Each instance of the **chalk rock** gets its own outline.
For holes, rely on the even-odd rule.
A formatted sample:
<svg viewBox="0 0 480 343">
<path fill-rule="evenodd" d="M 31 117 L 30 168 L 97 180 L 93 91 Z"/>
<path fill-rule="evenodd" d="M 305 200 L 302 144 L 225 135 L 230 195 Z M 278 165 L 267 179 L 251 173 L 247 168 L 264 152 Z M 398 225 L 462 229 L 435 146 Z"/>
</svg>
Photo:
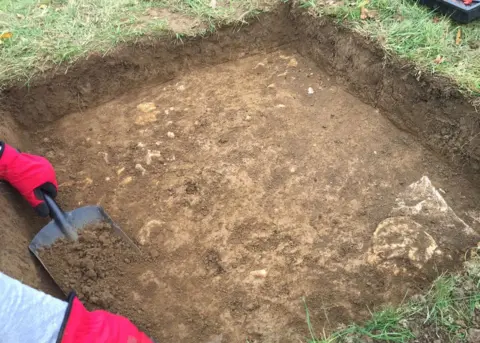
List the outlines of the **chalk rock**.
<svg viewBox="0 0 480 343">
<path fill-rule="evenodd" d="M 437 189 L 432 184 L 428 177 L 423 176 L 420 180 L 408 186 L 406 190 L 398 195 L 388 218 L 382 221 L 377 227 L 373 235 L 371 253 L 368 257 L 368 262 L 377 264 L 382 263 L 386 266 L 392 267 L 395 274 L 405 269 L 405 261 L 409 261 L 415 268 L 422 269 L 431 260 L 437 263 L 452 259 L 455 255 L 460 256 L 465 249 L 476 244 L 479 239 L 479 235 L 457 215 L 444 199 Z"/>
</svg>

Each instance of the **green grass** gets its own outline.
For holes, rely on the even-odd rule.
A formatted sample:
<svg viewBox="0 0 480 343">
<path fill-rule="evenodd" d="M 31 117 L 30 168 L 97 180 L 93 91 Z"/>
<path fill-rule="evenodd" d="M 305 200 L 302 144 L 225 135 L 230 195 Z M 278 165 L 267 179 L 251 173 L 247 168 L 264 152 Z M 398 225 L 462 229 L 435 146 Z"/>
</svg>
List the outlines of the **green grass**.
<svg viewBox="0 0 480 343">
<path fill-rule="evenodd" d="M 0 32 L 13 32 L 13 38 L 4 40 L 0 48 L 1 63 L 0 68 L 0 84 L 13 80 L 29 80 L 34 76 L 54 66 L 67 61 L 71 62 L 81 57 L 86 57 L 92 51 L 104 53 L 121 42 L 131 41 L 145 34 L 165 30 L 166 24 L 163 20 L 153 19 L 143 22 L 142 17 L 150 4 L 133 0 L 66 0 L 62 1 L 8 0 L 0 0 Z"/>
<path fill-rule="evenodd" d="M 257 13 L 261 5 L 251 0 L 229 0 L 228 5 L 212 7 L 211 1 L 203 0 L 55 0 L 0 0 L 0 34 L 10 32 L 14 34 L 12 38 L 0 40 L 0 86 L 18 81 L 27 82 L 39 74 L 60 64 L 72 63 L 80 58 L 84 58 L 93 52 L 106 53 L 111 49 L 123 42 L 134 42 L 142 37 L 149 36 L 154 37 L 165 34 L 168 28 L 168 19 L 150 15 L 149 9 L 167 8 L 172 12 L 177 12 L 192 17 L 192 21 L 198 19 L 206 24 L 208 30 L 212 30 L 218 25 L 243 20 Z M 177 37 L 181 39 L 188 33 L 176 32 Z M 203 33 L 200 28 L 197 33 Z"/>
<path fill-rule="evenodd" d="M 440 342 L 467 342 L 468 328 L 478 328 L 480 324 L 478 317 L 480 310 L 480 260 L 479 256 L 475 256 L 465 264 L 465 271 L 461 274 L 439 276 L 425 296 L 418 296 L 396 308 L 390 307 L 372 314 L 372 318 L 362 325 L 353 324 L 337 331 L 330 335 L 318 339 L 313 331 L 309 312 L 306 307 L 307 323 L 311 334 L 310 343 L 402 342 L 401 343 L 411 342 L 416 338 L 416 334 L 426 335 L 433 340 L 440 338 Z"/>
<path fill-rule="evenodd" d="M 235 22 L 244 22 L 249 18 L 277 4 L 289 0 L 0 0 L 0 33 L 13 32 L 13 38 L 0 40 L 0 85 L 4 86 L 17 81 L 27 82 L 35 76 L 60 64 L 67 65 L 94 52 L 105 53 L 122 42 L 133 42 L 142 37 L 164 35 L 169 26 L 168 18 L 159 18 L 149 15 L 149 8 L 166 8 L 170 11 L 187 16 L 202 23 L 194 33 L 200 34 L 211 31 L 220 25 Z M 377 40 L 390 55 L 399 56 L 415 63 L 418 67 L 419 76 L 423 73 L 440 73 L 449 77 L 459 84 L 461 89 L 471 94 L 480 94 L 480 48 L 474 48 L 480 44 L 480 23 L 459 25 L 418 5 L 412 0 L 345 0 L 336 4 L 324 5 L 326 0 L 301 0 L 293 4 L 309 9 L 319 15 L 331 15 L 357 32 Z M 378 11 L 376 18 L 365 20 L 360 19 L 360 10 L 362 6 L 370 10 Z M 180 41 L 193 32 L 176 32 L 176 38 Z M 462 38 L 460 44 L 456 44 L 456 36 L 460 28 Z M 439 55 L 443 57 L 443 62 L 439 64 L 434 61 Z"/>
<path fill-rule="evenodd" d="M 275 0 L 259 1 L 261 0 L 233 0 L 227 1 L 219 0 L 215 0 L 216 6 L 212 7 L 212 0 L 158 0 L 157 3 L 164 7 L 168 8 L 180 13 L 184 13 L 190 16 L 200 18 L 207 24 L 209 30 L 213 30 L 220 25 L 227 24 L 234 22 L 246 22 L 247 19 L 258 14 L 270 5 L 275 3 Z"/>
<path fill-rule="evenodd" d="M 414 63 L 418 66 L 418 73 L 440 73 L 452 79 L 460 85 L 462 89 L 475 94 L 480 93 L 480 50 L 478 46 L 480 42 L 480 22 L 474 22 L 467 25 L 460 25 L 422 6 L 417 5 L 415 1 L 409 0 L 347 0 L 336 6 L 324 6 L 322 0 L 307 0 L 300 3 L 304 7 L 309 8 L 320 15 L 329 15 L 335 17 L 344 24 L 363 35 L 374 39 L 381 44 L 386 51 L 392 55 L 398 56 Z M 362 6 L 370 10 L 377 11 L 375 18 L 364 20 L 360 19 L 360 10 Z M 461 41 L 457 45 L 456 38 L 459 28 L 461 32 Z M 445 60 L 439 64 L 434 61 L 440 54 Z"/>
</svg>

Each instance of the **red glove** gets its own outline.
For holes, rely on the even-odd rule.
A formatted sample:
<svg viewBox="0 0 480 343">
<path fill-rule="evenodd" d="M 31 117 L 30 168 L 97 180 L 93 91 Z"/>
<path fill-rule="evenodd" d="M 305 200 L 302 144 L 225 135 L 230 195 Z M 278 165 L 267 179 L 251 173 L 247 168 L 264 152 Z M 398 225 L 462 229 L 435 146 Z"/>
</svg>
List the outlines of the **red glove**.
<svg viewBox="0 0 480 343">
<path fill-rule="evenodd" d="M 61 343 L 154 343 L 151 339 L 142 332 L 138 330 L 136 326 L 130 322 L 127 318 L 101 310 L 89 312 L 73 293 L 69 297 L 69 305 L 66 312 L 64 321 L 57 341 Z"/>
<path fill-rule="evenodd" d="M 42 157 L 19 152 L 18 150 L 0 141 L 0 179 L 9 183 L 18 190 L 21 194 L 37 212 L 40 216 L 44 217 L 48 216 L 50 212 L 43 195 L 43 191 L 54 198 L 57 194 L 58 187 L 54 169 L 47 159 Z"/>
</svg>

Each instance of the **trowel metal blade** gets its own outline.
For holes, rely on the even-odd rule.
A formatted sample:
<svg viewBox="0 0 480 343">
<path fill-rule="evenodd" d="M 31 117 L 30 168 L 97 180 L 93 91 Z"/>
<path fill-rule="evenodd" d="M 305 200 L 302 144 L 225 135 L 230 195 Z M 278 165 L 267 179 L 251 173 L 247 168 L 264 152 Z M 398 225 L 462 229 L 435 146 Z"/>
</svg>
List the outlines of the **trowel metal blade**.
<svg viewBox="0 0 480 343">
<path fill-rule="evenodd" d="M 113 234 L 119 235 L 125 241 L 135 249 L 139 251 L 139 249 L 130 239 L 113 221 L 105 212 L 102 207 L 94 206 L 87 206 L 65 213 L 67 219 L 73 227 L 75 231 L 79 232 L 86 227 L 101 223 L 107 223 L 111 225 Z M 38 251 L 43 248 L 48 248 L 58 240 L 66 237 L 53 219 L 52 221 L 39 231 L 29 245 L 29 249 L 35 256 L 39 260 L 42 265 L 52 277 L 54 279 L 49 270 L 48 266 L 44 264 Z"/>
</svg>

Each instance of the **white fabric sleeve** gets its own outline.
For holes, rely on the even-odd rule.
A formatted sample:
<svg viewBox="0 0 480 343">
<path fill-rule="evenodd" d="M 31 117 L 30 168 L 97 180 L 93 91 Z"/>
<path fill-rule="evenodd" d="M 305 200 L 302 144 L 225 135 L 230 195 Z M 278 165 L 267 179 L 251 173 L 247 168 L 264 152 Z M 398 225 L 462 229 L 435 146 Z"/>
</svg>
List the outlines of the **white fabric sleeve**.
<svg viewBox="0 0 480 343">
<path fill-rule="evenodd" d="M 61 328 L 68 303 L 60 300 L 27 286 L 16 280 L 11 278 L 0 272 L 0 343 L 56 343 Z"/>
</svg>

